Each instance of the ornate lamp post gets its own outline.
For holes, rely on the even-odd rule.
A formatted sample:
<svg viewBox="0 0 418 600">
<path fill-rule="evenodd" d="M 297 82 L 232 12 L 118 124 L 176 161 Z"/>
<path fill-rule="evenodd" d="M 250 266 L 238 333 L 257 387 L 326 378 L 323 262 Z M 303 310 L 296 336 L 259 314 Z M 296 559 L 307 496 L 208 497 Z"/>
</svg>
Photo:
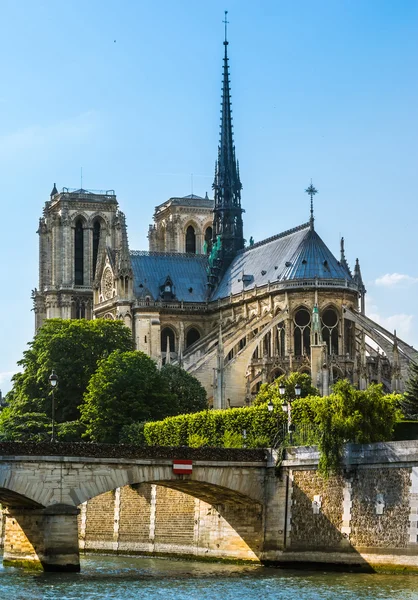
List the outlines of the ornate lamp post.
<svg viewBox="0 0 418 600">
<path fill-rule="evenodd" d="M 52 432 L 51 441 L 54 442 L 56 441 L 55 428 L 55 390 L 58 384 L 58 377 L 53 369 L 49 377 L 49 382 L 51 387 L 52 399 Z"/>
<path fill-rule="evenodd" d="M 288 419 L 288 430 L 290 435 L 289 440 L 291 445 L 293 442 L 293 433 L 295 428 L 292 422 L 291 408 L 291 404 L 293 400 L 299 398 L 301 394 L 301 387 L 297 382 L 294 389 L 294 398 L 285 398 L 286 388 L 283 382 L 279 385 L 279 393 L 283 398 L 282 407 L 283 411 L 287 413 Z M 272 410 L 273 406 L 271 402 L 272 408 L 268 406 L 269 410 Z"/>
</svg>

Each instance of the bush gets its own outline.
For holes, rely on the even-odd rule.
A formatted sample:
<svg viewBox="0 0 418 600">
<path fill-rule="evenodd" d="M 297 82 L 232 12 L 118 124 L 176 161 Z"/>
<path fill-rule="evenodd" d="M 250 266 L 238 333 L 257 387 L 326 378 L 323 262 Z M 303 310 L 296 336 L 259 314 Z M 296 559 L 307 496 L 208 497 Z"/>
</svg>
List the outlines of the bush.
<svg viewBox="0 0 418 600">
<path fill-rule="evenodd" d="M 119 436 L 119 442 L 123 444 L 130 444 L 140 446 L 145 446 L 144 430 L 145 422 L 135 422 L 124 425 L 121 430 Z"/>
<path fill-rule="evenodd" d="M 197 448 L 208 445 L 208 439 L 205 437 L 198 434 L 190 434 L 188 440 L 188 446 L 192 448 Z"/>
<path fill-rule="evenodd" d="M 192 414 L 169 417 L 161 421 L 151 422 L 146 423 L 144 427 L 145 443 L 150 446 L 187 446 L 191 435 L 196 434 L 207 440 L 207 445 L 214 447 L 223 447 L 225 439 L 238 441 L 238 436 L 243 440 L 242 432 L 246 429 L 247 439 L 247 447 L 260 447 L 254 445 L 255 441 L 262 439 L 271 443 L 279 428 L 287 419 L 280 406 L 276 404 L 272 414 L 268 411 L 266 403 L 263 405 L 225 410 L 207 410 Z"/>
<path fill-rule="evenodd" d="M 244 440 L 243 435 L 238 433 L 229 431 L 225 431 L 223 438 L 223 447 L 228 448 L 242 448 L 244 445 Z"/>
<path fill-rule="evenodd" d="M 331 473 L 338 472 L 341 468 L 344 448 L 344 444 L 348 442 L 359 443 L 368 443 L 386 441 L 392 439 L 394 427 L 401 414 L 399 409 L 400 399 L 399 395 L 393 394 L 385 395 L 382 390 L 382 386 L 374 384 L 361 391 L 356 389 L 346 380 L 340 380 L 334 386 L 332 395 L 324 397 L 314 396 L 297 400 L 293 403 L 292 410 L 293 422 L 302 426 L 312 426 L 320 452 L 319 470 L 326 477 Z"/>
</svg>

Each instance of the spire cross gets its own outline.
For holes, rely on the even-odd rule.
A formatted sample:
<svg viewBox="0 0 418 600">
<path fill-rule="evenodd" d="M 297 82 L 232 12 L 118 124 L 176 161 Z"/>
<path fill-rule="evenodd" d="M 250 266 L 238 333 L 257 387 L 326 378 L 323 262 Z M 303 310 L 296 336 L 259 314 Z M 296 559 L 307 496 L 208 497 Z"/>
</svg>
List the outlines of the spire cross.
<svg viewBox="0 0 418 600">
<path fill-rule="evenodd" d="M 304 191 L 310 196 L 311 201 L 310 214 L 311 212 L 310 219 L 311 227 L 313 227 L 314 218 L 313 205 L 313 199 L 314 195 L 318 193 L 318 190 L 314 187 L 312 183 L 312 178 L 310 186 Z"/>
<path fill-rule="evenodd" d="M 229 24 L 229 21 L 227 21 L 227 17 L 228 11 L 225 11 L 225 17 L 223 21 L 223 22 L 225 25 L 225 39 L 224 44 L 226 45 L 228 44 L 227 37 L 227 24 Z"/>
</svg>

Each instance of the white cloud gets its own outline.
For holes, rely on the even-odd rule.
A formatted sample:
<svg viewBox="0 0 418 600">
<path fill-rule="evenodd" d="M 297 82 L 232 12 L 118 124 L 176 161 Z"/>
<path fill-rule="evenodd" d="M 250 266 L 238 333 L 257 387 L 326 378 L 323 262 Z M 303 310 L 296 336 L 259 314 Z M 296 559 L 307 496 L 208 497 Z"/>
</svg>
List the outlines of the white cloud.
<svg viewBox="0 0 418 600">
<path fill-rule="evenodd" d="M 50 148 L 56 144 L 68 143 L 82 141 L 97 127 L 98 115 L 95 111 L 89 111 L 72 118 L 43 126 L 36 125 L 22 129 L 6 134 L 0 136 L 0 158 L 9 158 L 14 155 L 27 151 L 36 150 L 43 148 Z"/>
<path fill-rule="evenodd" d="M 377 313 L 371 313 L 366 316 L 379 324 L 390 332 L 393 332 L 396 328 L 397 336 L 407 343 L 411 343 L 410 339 L 411 337 L 413 326 L 414 315 L 399 313 L 401 314 L 396 314 L 386 317 L 384 317 Z"/>
<path fill-rule="evenodd" d="M 394 273 L 390 274 L 388 273 L 380 277 L 375 280 L 375 284 L 379 286 L 392 287 L 401 284 L 412 284 L 418 282 L 418 278 L 406 274 Z"/>
</svg>

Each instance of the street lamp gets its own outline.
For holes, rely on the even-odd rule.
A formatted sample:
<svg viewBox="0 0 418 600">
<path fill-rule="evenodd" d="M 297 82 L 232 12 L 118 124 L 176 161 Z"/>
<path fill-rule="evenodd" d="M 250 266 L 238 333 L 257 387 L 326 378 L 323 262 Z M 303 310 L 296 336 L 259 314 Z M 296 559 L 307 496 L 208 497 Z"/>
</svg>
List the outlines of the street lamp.
<svg viewBox="0 0 418 600">
<path fill-rule="evenodd" d="M 54 442 L 56 441 L 55 428 L 55 390 L 58 384 L 58 377 L 53 369 L 49 377 L 49 382 L 51 387 L 52 399 L 52 432 L 51 441 Z"/>
<path fill-rule="evenodd" d="M 285 384 L 282 381 L 279 385 L 279 391 L 280 395 L 283 399 L 282 404 L 282 408 L 285 413 L 287 413 L 288 419 L 288 430 L 290 435 L 289 440 L 291 445 L 293 442 L 293 432 L 295 431 L 295 427 L 292 422 L 291 411 L 291 404 L 293 400 L 299 398 L 301 395 L 301 387 L 299 383 L 296 383 L 294 390 L 294 398 L 285 398 L 286 390 Z M 272 413 L 274 409 L 273 401 L 269 400 L 267 407 L 269 412 Z"/>
<path fill-rule="evenodd" d="M 279 387 L 279 392 L 283 399 L 282 406 L 283 410 L 287 413 L 288 419 L 289 441 L 291 445 L 293 442 L 293 432 L 295 431 L 295 427 L 292 422 L 291 405 L 294 399 L 300 398 L 301 393 L 301 387 L 299 383 L 296 383 L 294 390 L 294 398 L 284 398 L 286 391 L 285 385 L 282 382 Z"/>
</svg>

